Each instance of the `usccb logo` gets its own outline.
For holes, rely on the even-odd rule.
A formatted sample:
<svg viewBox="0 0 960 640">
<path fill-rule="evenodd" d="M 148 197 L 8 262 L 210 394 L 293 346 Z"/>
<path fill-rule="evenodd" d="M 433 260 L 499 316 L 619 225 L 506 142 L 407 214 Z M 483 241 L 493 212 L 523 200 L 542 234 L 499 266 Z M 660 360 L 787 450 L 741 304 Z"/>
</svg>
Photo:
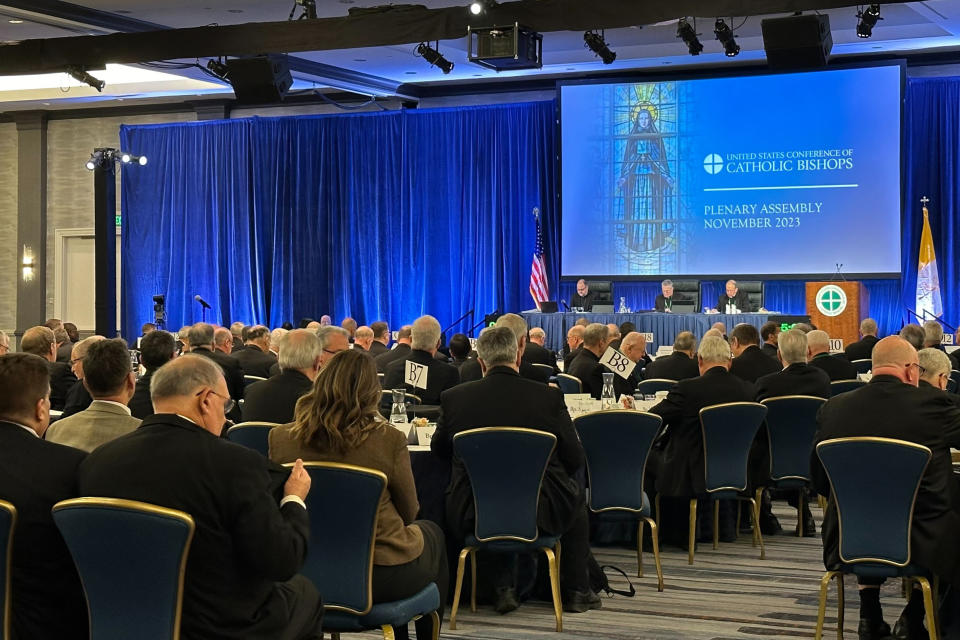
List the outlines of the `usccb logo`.
<svg viewBox="0 0 960 640">
<path fill-rule="evenodd" d="M 715 175 L 719 173 L 723 170 L 724 166 L 722 157 L 718 154 L 708 154 L 704 160 L 704 168 L 707 173 L 711 175 Z"/>
<path fill-rule="evenodd" d="M 817 291 L 815 298 L 817 309 L 824 315 L 830 317 L 834 317 L 843 313 L 847 305 L 847 297 L 844 291 L 839 287 L 835 285 L 826 285 Z"/>
</svg>

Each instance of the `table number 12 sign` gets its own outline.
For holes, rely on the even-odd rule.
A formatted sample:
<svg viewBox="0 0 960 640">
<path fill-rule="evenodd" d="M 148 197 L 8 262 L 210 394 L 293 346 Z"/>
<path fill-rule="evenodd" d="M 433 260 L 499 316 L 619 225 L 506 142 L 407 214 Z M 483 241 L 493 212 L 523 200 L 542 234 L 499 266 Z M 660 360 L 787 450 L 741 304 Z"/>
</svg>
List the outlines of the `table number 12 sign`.
<svg viewBox="0 0 960 640">
<path fill-rule="evenodd" d="M 427 389 L 428 367 L 409 360 L 406 360 L 405 383 L 410 386 L 419 389 Z"/>
</svg>

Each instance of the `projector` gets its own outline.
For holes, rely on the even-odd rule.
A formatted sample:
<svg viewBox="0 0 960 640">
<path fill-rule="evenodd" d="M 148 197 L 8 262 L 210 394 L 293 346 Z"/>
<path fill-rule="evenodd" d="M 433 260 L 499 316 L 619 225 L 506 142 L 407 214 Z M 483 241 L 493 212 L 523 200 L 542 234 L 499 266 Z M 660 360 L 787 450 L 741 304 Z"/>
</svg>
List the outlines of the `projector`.
<svg viewBox="0 0 960 640">
<path fill-rule="evenodd" d="M 542 67 L 542 34 L 514 22 L 512 25 L 474 28 L 468 26 L 468 61 L 499 71 L 519 69 L 538 69 Z"/>
</svg>

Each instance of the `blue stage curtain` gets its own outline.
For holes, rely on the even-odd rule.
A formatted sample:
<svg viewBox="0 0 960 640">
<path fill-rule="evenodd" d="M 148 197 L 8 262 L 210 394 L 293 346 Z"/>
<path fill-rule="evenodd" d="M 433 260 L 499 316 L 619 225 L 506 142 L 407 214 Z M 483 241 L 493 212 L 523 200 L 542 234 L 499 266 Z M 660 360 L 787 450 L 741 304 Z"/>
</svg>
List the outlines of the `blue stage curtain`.
<svg viewBox="0 0 960 640">
<path fill-rule="evenodd" d="M 200 294 L 213 306 L 206 319 L 223 324 L 236 321 L 273 325 L 328 313 L 337 319 L 351 314 L 363 323 L 385 318 L 394 329 L 428 311 L 446 325 L 471 308 L 479 321 L 486 312 L 532 308 L 528 287 L 534 244 L 533 207 L 542 211 L 548 276 L 554 288 L 558 286 L 559 219 L 555 204 L 555 101 L 479 107 L 121 127 L 121 146 L 149 157 L 151 164 L 124 172 L 122 187 L 123 230 L 122 319 L 125 336 L 138 336 L 140 323 L 153 319 L 151 295 L 166 294 L 169 329 L 200 320 L 202 311 L 192 296 Z M 467 320 L 453 330 L 465 330 L 475 323 Z"/>
</svg>

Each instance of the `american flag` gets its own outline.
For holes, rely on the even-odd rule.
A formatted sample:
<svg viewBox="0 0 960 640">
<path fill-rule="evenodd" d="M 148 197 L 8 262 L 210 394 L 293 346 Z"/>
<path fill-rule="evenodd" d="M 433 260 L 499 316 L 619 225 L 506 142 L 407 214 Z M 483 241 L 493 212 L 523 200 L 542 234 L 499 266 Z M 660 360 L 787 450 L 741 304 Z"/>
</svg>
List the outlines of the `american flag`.
<svg viewBox="0 0 960 640">
<path fill-rule="evenodd" d="M 539 212 L 538 208 L 533 209 L 536 227 L 536 245 L 532 262 L 529 291 L 539 310 L 541 303 L 549 300 L 549 288 L 543 254 L 543 245 Z"/>
</svg>

